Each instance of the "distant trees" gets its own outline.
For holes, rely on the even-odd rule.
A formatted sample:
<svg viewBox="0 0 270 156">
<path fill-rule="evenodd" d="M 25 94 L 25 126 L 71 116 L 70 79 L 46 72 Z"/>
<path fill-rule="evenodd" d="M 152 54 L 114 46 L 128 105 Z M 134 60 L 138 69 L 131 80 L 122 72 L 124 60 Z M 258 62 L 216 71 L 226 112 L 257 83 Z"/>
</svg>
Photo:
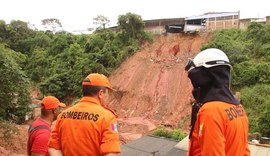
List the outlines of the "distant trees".
<svg viewBox="0 0 270 156">
<path fill-rule="evenodd" d="M 128 37 L 136 39 L 142 38 L 142 34 L 144 31 L 144 23 L 142 19 L 139 15 L 131 13 L 128 13 L 124 15 L 119 15 L 118 20 L 118 24 L 119 26 Z"/>
<path fill-rule="evenodd" d="M 29 38 L 30 40 L 33 36 L 34 38 L 35 33 L 33 30 L 28 28 L 28 23 L 21 21 L 14 21 L 14 20 L 5 26 L 5 30 L 3 30 L 4 35 L 5 33 L 5 38 L 4 42 L 6 42 L 9 46 L 11 49 L 24 53 L 24 54 L 29 53 L 30 48 L 30 44 L 28 44 Z"/>
<path fill-rule="evenodd" d="M 8 33 L 6 29 L 7 29 L 6 26 L 6 25 L 5 21 L 1 20 L 0 21 L 0 42 L 3 42 L 7 37 Z"/>
<path fill-rule="evenodd" d="M 95 25 L 95 29 L 105 29 L 107 25 L 108 26 L 109 26 L 110 20 L 106 17 L 102 15 L 97 15 L 97 17 L 93 18 L 93 24 Z"/>
<path fill-rule="evenodd" d="M 59 19 L 53 18 L 47 18 L 49 19 L 44 19 L 42 20 L 42 24 L 46 30 L 51 31 L 55 34 L 57 31 L 58 30 L 62 30 L 62 24 Z"/>
<path fill-rule="evenodd" d="M 49 95 L 53 95 L 64 101 L 71 98 L 76 98 L 81 96 L 81 80 L 91 72 L 97 72 L 109 75 L 120 63 L 139 49 L 141 43 L 145 38 L 141 34 L 145 33 L 141 29 L 137 29 L 130 35 L 125 31 L 113 32 L 109 29 L 101 29 L 90 35 L 75 35 L 65 32 L 56 33 L 58 27 L 62 27 L 60 21 L 56 19 L 43 19 L 43 25 L 54 33 L 47 31 L 38 31 L 30 29 L 27 23 L 22 21 L 12 21 L 9 25 L 0 20 L 0 100 L 0 118 L 7 120 L 12 119 L 18 123 L 22 122 L 29 108 L 30 101 L 29 86 L 37 86 L 44 96 Z M 102 16 L 98 16 L 96 20 L 103 28 L 107 25 L 108 19 Z M 133 15 L 128 14 L 128 18 L 132 21 L 130 26 L 134 27 L 142 21 L 133 20 Z"/>
</svg>

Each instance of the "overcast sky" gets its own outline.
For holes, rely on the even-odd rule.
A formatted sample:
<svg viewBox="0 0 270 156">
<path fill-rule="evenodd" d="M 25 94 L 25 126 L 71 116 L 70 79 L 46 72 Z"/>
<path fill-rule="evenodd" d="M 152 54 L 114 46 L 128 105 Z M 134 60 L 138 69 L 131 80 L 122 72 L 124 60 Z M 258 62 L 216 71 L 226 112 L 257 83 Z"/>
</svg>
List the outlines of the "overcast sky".
<svg viewBox="0 0 270 156">
<path fill-rule="evenodd" d="M 12 20 L 21 20 L 27 22 L 29 22 L 39 28 L 41 27 L 41 20 L 49 18 L 55 18 L 59 19 L 65 31 L 84 30 L 93 26 L 93 18 L 97 17 L 97 15 L 102 15 L 111 20 L 111 26 L 115 26 L 119 15 L 123 15 L 129 12 L 140 15 L 144 20 L 166 18 L 172 18 L 187 17 L 196 15 L 200 15 L 207 12 L 235 12 L 240 11 L 240 18 L 246 18 L 250 17 L 263 18 L 266 16 L 270 16 L 269 0 L 184 0 L 111 0 L 0 0 L 0 18 L 8 23 Z"/>
</svg>

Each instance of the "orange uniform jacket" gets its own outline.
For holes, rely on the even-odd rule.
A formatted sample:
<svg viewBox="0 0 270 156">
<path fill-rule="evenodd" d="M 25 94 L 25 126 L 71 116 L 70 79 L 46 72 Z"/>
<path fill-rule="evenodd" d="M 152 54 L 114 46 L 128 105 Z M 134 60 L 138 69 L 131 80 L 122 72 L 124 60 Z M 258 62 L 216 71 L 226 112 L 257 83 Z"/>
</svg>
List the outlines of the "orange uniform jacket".
<svg viewBox="0 0 270 156">
<path fill-rule="evenodd" d="M 197 114 L 197 118 L 192 136 L 189 143 L 189 148 L 187 156 L 249 156 L 250 154 L 248 143 L 248 120 L 245 112 L 242 105 L 234 105 L 223 102 L 215 101 L 204 103 Z"/>
<path fill-rule="evenodd" d="M 68 109 L 61 113 L 58 117 L 54 128 L 51 135 L 48 146 L 62 151 L 65 156 L 99 156 L 108 153 L 118 153 L 121 151 L 120 148 L 119 135 L 117 131 L 117 123 L 116 119 L 117 117 L 114 112 L 100 105 L 100 104 L 96 99 L 89 97 L 83 97 L 78 104 Z"/>
</svg>

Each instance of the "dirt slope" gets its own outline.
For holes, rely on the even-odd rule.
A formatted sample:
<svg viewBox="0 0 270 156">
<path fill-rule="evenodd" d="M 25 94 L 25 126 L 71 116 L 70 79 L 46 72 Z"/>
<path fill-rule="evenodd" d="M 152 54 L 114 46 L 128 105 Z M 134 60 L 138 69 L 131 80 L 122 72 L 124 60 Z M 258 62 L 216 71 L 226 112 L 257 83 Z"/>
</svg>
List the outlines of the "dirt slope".
<svg viewBox="0 0 270 156">
<path fill-rule="evenodd" d="M 141 50 L 121 64 L 121 66 L 111 74 L 110 79 L 114 88 L 117 90 L 110 97 L 108 105 L 111 108 L 115 109 L 119 117 L 119 130 L 121 138 L 124 142 L 136 139 L 152 130 L 161 124 L 174 127 L 178 124 L 181 119 L 190 113 L 190 104 L 192 100 L 191 91 L 192 89 L 184 68 L 187 58 L 192 56 L 199 51 L 203 43 L 206 43 L 210 38 L 209 36 L 169 34 L 165 36 L 156 36 L 152 44 L 145 44 Z M 27 131 L 29 125 L 17 125 L 21 135 L 14 135 L 12 138 L 10 144 L 0 139 L 0 156 L 19 156 L 26 155 Z M 39 95 L 31 95 L 35 97 Z"/>
<path fill-rule="evenodd" d="M 118 69 L 114 71 L 110 77 L 113 87 L 117 90 L 110 98 L 109 107 L 114 108 L 119 116 L 121 135 L 128 140 L 133 140 L 153 129 L 158 125 L 162 124 L 172 126 L 176 126 L 183 117 L 190 113 L 190 104 L 192 101 L 191 91 L 192 87 L 184 70 L 187 59 L 199 51 L 203 43 L 205 43 L 210 39 L 210 35 L 201 36 L 199 35 L 175 34 L 170 34 L 168 35 L 156 36 L 153 43 L 144 45 L 143 49 L 125 61 Z"/>
</svg>

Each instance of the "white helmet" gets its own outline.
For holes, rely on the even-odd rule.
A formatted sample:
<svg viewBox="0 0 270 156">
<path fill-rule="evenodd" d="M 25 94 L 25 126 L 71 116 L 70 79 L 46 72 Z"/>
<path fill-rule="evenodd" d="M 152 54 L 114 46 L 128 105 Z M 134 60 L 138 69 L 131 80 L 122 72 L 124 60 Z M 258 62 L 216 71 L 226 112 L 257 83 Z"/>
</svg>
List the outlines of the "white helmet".
<svg viewBox="0 0 270 156">
<path fill-rule="evenodd" d="M 229 60 L 226 54 L 222 51 L 218 49 L 214 48 L 211 48 L 204 50 L 197 54 L 193 60 L 191 59 L 190 58 L 185 68 L 186 71 L 189 71 L 195 68 L 200 67 L 210 68 L 215 66 L 226 65 L 230 67 L 231 67 Z"/>
</svg>

